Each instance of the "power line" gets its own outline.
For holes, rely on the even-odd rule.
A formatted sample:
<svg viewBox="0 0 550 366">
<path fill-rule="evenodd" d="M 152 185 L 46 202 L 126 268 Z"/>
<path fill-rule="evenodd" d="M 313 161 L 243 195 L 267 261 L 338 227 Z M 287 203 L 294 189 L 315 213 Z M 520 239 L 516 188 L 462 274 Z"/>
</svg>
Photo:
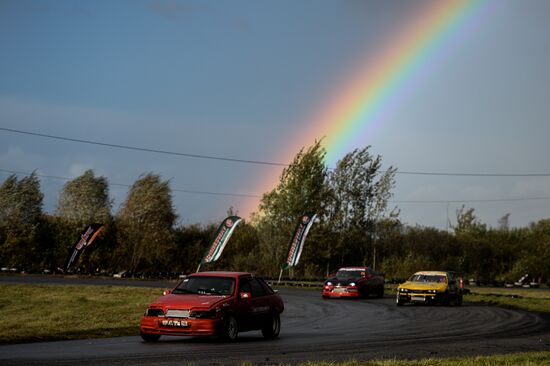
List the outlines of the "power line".
<svg viewBox="0 0 550 366">
<path fill-rule="evenodd" d="M 192 194 L 210 195 L 219 196 L 244 197 L 242 198 L 260 198 L 260 195 L 252 194 L 226 193 L 228 192 L 201 191 L 184 189 L 172 189 L 173 192 L 178 192 Z M 36 176 L 42 178 L 69 181 L 75 178 L 62 177 L 58 176 L 37 174 L 35 173 Z M 0 169 L 0 173 L 1 172 L 12 174 L 17 174 L 29 176 L 33 174 L 33 173 L 24 172 L 20 171 L 15 171 L 3 169 Z M 115 186 L 119 186 L 128 188 L 133 185 L 118 183 L 109 183 L 110 185 Z"/>
<path fill-rule="evenodd" d="M 525 201 L 550 200 L 550 197 L 526 197 L 522 198 L 508 198 L 486 199 L 477 199 L 455 200 L 408 200 L 388 201 L 392 203 L 411 204 L 425 204 L 460 203 L 472 203 L 495 202 L 504 202 Z"/>
<path fill-rule="evenodd" d="M 65 137 L 39 133 L 0 127 L 0 130 L 3 131 L 46 138 L 94 145 L 129 150 L 171 155 L 180 156 L 191 158 L 215 160 L 231 162 L 277 166 L 288 166 L 288 164 L 255 160 L 250 160 L 224 157 L 209 155 L 205 155 L 189 153 L 175 152 L 171 151 L 148 148 L 117 144 L 107 143 L 95 141 L 80 139 Z"/>
<path fill-rule="evenodd" d="M 454 199 L 450 200 L 389 200 L 390 203 L 403 204 L 426 204 L 471 203 L 496 202 L 532 201 L 541 200 L 550 200 L 550 197 L 524 197 L 522 198 L 507 198 L 485 199 L 472 199 L 458 200 Z M 183 189 L 172 189 L 173 192 L 178 192 L 192 194 L 239 197 L 246 198 L 260 198 L 262 195 L 254 194 L 243 194 L 223 192 L 206 191 L 202 191 Z M 38 177 L 68 181 L 69 181 L 75 178 L 62 177 L 51 175 L 34 174 Z M 12 174 L 17 174 L 29 176 L 33 173 L 3 169 L 0 169 L 0 172 Z M 130 187 L 133 185 L 118 183 L 108 183 L 113 186 Z"/>
<path fill-rule="evenodd" d="M 476 177 L 549 177 L 550 173 L 531 173 L 519 174 L 521 173 L 516 174 L 486 173 L 451 173 L 435 172 L 401 171 L 397 171 L 396 174 L 409 175 L 416 175 L 439 176 L 453 176 Z"/>
<path fill-rule="evenodd" d="M 136 151 L 154 153 L 192 158 L 213 160 L 260 165 L 266 165 L 284 167 L 288 167 L 290 164 L 276 162 L 242 159 L 232 158 L 210 155 L 195 154 L 148 148 L 125 145 L 108 143 L 96 141 L 66 137 L 40 133 L 0 127 L 0 131 L 46 138 L 72 142 L 108 147 Z M 439 176 L 485 177 L 550 177 L 550 173 L 478 173 L 456 172 L 437 172 L 415 171 L 401 171 L 397 170 L 395 174 L 404 175 Z M 335 168 L 329 168 L 331 171 Z"/>
</svg>

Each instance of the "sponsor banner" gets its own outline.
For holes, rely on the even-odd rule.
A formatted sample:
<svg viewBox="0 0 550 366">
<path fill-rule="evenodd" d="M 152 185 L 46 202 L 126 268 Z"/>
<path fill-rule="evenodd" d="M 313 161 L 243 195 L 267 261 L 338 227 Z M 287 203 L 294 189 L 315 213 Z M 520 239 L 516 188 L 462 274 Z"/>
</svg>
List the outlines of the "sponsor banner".
<svg viewBox="0 0 550 366">
<path fill-rule="evenodd" d="M 316 214 L 312 213 L 307 213 L 302 216 L 296 227 L 292 238 L 289 245 L 288 252 L 285 263 L 280 267 L 283 269 L 287 269 L 298 264 L 303 248 L 304 243 L 306 239 L 308 233 L 314 221 Z"/>
<path fill-rule="evenodd" d="M 201 264 L 213 262 L 217 260 L 220 256 L 231 236 L 233 232 L 236 227 L 242 220 L 239 216 L 229 216 L 221 223 L 216 232 L 214 239 L 202 259 Z"/>
<path fill-rule="evenodd" d="M 66 262 L 64 267 L 64 271 L 68 271 L 73 263 L 77 261 L 87 247 L 91 246 L 92 243 L 99 234 L 104 228 L 104 225 L 95 223 L 90 225 L 82 231 L 79 238 L 74 245 Z"/>
</svg>

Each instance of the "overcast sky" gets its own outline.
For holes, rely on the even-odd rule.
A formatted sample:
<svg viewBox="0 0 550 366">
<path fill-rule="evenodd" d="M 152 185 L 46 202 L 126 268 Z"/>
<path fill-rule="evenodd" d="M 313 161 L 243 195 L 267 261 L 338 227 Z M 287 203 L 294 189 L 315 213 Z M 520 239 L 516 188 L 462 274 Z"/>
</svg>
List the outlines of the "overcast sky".
<svg viewBox="0 0 550 366">
<path fill-rule="evenodd" d="M 141 148 L 238 159 L 289 163 L 299 147 L 290 144 L 291 137 L 312 126 L 311 119 L 330 95 L 336 95 L 350 69 L 368 55 L 377 55 L 400 27 L 429 7 L 432 1 L 323 1 L 239 1 L 177 1 L 173 0 L 83 1 L 50 1 L 0 0 L 0 128 Z M 481 221 L 495 227 L 499 218 L 510 212 L 510 225 L 523 226 L 550 215 L 550 0 L 515 1 L 503 0 L 490 2 L 474 26 L 437 60 L 410 93 L 397 104 L 388 119 L 370 129 L 362 144 L 372 146 L 372 152 L 383 156 L 384 167 L 393 166 L 402 172 L 517 174 L 524 176 L 504 177 L 417 175 L 398 174 L 392 205 L 400 207 L 402 222 L 445 229 L 462 204 L 474 208 Z M 153 172 L 172 182 L 174 204 L 182 224 L 220 222 L 231 205 L 244 217 L 248 217 L 251 198 L 197 193 L 202 192 L 258 195 L 265 193 L 261 178 L 281 172 L 282 167 L 203 159 L 71 142 L 0 130 L 0 182 L 12 172 L 37 172 L 40 177 L 45 211 L 54 212 L 62 184 L 89 169 L 109 179 L 114 213 L 120 208 L 130 185 L 144 173 Z"/>
</svg>

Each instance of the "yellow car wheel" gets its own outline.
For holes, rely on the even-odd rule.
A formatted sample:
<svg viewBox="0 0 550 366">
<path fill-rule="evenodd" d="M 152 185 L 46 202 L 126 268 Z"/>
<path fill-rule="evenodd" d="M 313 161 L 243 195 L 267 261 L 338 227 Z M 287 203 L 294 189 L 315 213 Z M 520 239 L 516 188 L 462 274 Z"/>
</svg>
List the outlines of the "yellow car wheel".
<svg viewBox="0 0 550 366">
<path fill-rule="evenodd" d="M 396 299 L 396 305 L 399 306 L 403 306 L 405 303 L 405 301 L 401 300 L 400 301 L 399 294 L 397 294 Z"/>
</svg>

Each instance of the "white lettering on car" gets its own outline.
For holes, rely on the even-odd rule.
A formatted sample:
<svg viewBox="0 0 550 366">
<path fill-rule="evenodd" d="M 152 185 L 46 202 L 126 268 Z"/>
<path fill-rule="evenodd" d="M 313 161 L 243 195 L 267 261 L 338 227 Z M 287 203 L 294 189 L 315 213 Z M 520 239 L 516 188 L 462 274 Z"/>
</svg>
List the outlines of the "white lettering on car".
<svg viewBox="0 0 550 366">
<path fill-rule="evenodd" d="M 254 307 L 252 310 L 253 313 L 268 312 L 270 308 L 268 307 L 270 306 L 264 306 L 260 307 Z"/>
</svg>

